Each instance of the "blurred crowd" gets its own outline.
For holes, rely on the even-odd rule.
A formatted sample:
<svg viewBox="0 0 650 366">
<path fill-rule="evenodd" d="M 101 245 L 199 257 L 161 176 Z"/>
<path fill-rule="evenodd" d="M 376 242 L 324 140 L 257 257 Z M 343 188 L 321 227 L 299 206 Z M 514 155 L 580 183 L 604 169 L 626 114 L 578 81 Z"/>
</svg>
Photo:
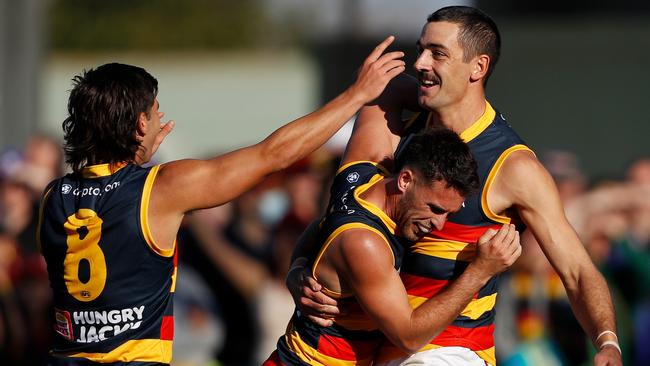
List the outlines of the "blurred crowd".
<svg viewBox="0 0 650 366">
<path fill-rule="evenodd" d="M 175 298 L 175 327 L 174 366 L 231 365 L 258 365 L 271 353 L 293 310 L 293 303 L 283 284 L 293 248 L 304 227 L 321 215 L 328 198 L 328 187 L 338 164 L 339 149 L 322 149 L 284 171 L 273 175 L 237 200 L 224 206 L 187 215 L 178 236 L 179 272 Z M 627 175 L 623 179 L 594 181 L 583 173 L 575 155 L 565 151 L 552 151 L 539 156 L 556 180 L 569 219 L 610 286 L 617 311 L 618 330 L 625 365 L 650 365 L 650 288 L 650 157 L 637 159 L 627 169 Z M 48 182 L 64 173 L 62 153 L 58 140 L 39 135 L 31 137 L 23 150 L 6 150 L 0 156 L 0 364 L 19 365 L 41 365 L 48 351 L 51 334 L 51 296 L 44 262 L 40 256 L 34 233 L 38 222 L 38 203 L 43 189 Z M 594 352 L 572 313 L 563 286 L 531 235 L 522 235 L 523 255 L 511 270 L 502 275 L 497 312 L 497 348 L 499 363 L 505 365 L 572 365 L 589 364 Z"/>
</svg>

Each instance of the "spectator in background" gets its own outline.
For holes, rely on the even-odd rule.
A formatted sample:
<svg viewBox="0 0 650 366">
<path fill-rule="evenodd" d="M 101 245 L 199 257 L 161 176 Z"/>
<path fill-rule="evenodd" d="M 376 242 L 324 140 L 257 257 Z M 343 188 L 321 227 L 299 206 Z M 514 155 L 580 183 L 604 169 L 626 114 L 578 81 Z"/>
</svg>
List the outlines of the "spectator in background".
<svg viewBox="0 0 650 366">
<path fill-rule="evenodd" d="M 286 319 L 290 318 L 293 312 L 294 305 L 290 294 L 286 288 L 284 283 L 290 264 L 291 256 L 300 236 L 309 223 L 316 219 L 323 210 L 324 187 L 329 186 L 328 182 L 332 175 L 330 163 L 337 158 L 331 156 L 326 150 L 321 149 L 308 158 L 295 164 L 282 174 L 282 189 L 286 192 L 287 202 L 286 212 L 275 228 L 271 250 L 267 259 L 269 278 L 260 286 L 256 299 L 256 308 L 260 325 L 260 346 L 256 358 L 257 364 L 261 364 L 276 348 L 278 338 L 283 335 L 286 329 Z"/>
<path fill-rule="evenodd" d="M 27 365 L 23 363 L 28 341 L 27 336 L 27 330 L 25 326 L 26 320 L 23 313 L 20 308 L 21 302 L 15 288 L 16 281 L 15 274 L 15 269 L 20 263 L 21 259 L 18 252 L 18 245 L 11 235 L 5 232 L 0 231 L 0 360 L 11 363 L 13 365 Z"/>
<path fill-rule="evenodd" d="M 180 258 L 184 265 L 190 266 L 205 282 L 218 310 L 217 317 L 222 322 L 224 334 L 223 343 L 215 347 L 213 358 L 226 365 L 252 365 L 259 340 L 259 327 L 254 308 L 254 298 L 262 283 L 268 275 L 264 260 L 270 247 L 271 239 L 271 230 L 260 220 L 257 209 L 257 202 L 261 192 L 257 189 L 243 195 L 231 204 L 211 209 L 196 211 L 187 217 L 179 233 L 179 243 L 184 248 L 180 253 Z"/>
<path fill-rule="evenodd" d="M 7 326 L 9 343 L 5 345 L 13 365 L 44 364 L 51 342 L 51 308 L 52 304 L 51 291 L 48 285 L 45 263 L 39 253 L 35 236 L 38 220 L 38 200 L 46 184 L 55 177 L 62 173 L 62 151 L 57 141 L 44 135 L 30 136 L 23 152 L 8 151 L 0 158 L 2 165 L 0 187 L 0 229 L 3 234 L 4 248 L 9 252 L 3 262 L 9 274 L 9 282 L 3 283 L 5 310 L 17 317 L 7 317 L 13 326 Z M 16 306 L 15 311 L 11 310 L 12 304 Z"/>
<path fill-rule="evenodd" d="M 636 289 L 632 290 L 630 300 L 633 304 L 634 317 L 633 346 L 634 363 L 638 365 L 650 365 L 650 315 L 650 198 L 650 156 L 635 161 L 628 172 L 628 181 L 642 188 L 642 193 L 646 199 L 640 199 L 631 213 L 631 229 L 626 239 L 627 245 L 623 244 L 622 251 L 628 262 L 629 272 L 621 274 L 620 281 L 636 283 Z"/>
<path fill-rule="evenodd" d="M 286 319 L 292 315 L 293 302 L 284 284 L 292 252 L 299 235 L 307 224 L 312 221 L 321 210 L 323 180 L 327 175 L 320 170 L 327 169 L 329 165 L 305 159 L 270 177 L 257 187 L 229 205 L 207 210 L 198 211 L 188 216 L 181 231 L 181 245 L 186 249 L 181 252 L 181 261 L 197 270 L 210 288 L 210 296 L 218 302 L 219 316 L 225 327 L 225 338 L 218 348 L 215 358 L 226 364 L 248 365 L 259 364 L 275 349 L 277 340 L 286 330 Z M 333 160 L 326 152 L 319 152 L 317 160 L 323 162 Z"/>
<path fill-rule="evenodd" d="M 34 194 L 35 199 L 39 199 L 47 184 L 63 174 L 63 152 L 59 142 L 53 138 L 43 135 L 38 134 L 30 137 L 27 142 L 24 152 L 24 158 L 19 170 L 15 173 L 15 178 L 28 184 Z"/>
<path fill-rule="evenodd" d="M 602 188 L 609 195 L 598 201 L 591 203 L 590 207 L 607 206 L 601 202 L 605 200 L 614 204 L 609 210 L 594 214 L 588 226 L 589 229 L 591 252 L 598 253 L 599 264 L 608 278 L 617 286 L 622 305 L 629 316 L 622 325 L 626 325 L 625 343 L 629 351 L 628 359 L 630 364 L 641 365 L 650 364 L 650 303 L 650 158 L 642 158 L 637 160 L 629 167 L 626 182 Z"/>
</svg>

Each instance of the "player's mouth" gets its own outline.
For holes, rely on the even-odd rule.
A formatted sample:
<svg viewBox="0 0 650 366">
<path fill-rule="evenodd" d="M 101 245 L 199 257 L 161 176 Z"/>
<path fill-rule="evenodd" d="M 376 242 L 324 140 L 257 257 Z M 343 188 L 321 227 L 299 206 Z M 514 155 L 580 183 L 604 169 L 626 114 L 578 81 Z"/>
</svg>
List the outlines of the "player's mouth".
<svg viewBox="0 0 650 366">
<path fill-rule="evenodd" d="M 417 223 L 416 226 L 419 232 L 418 234 L 421 235 L 425 235 L 431 232 L 432 231 L 432 227 L 430 226 L 428 226 L 422 223 Z"/>
<path fill-rule="evenodd" d="M 435 75 L 429 75 L 422 73 L 418 76 L 421 91 L 422 90 L 429 90 L 429 89 L 441 84 L 439 78 L 435 77 Z"/>
</svg>

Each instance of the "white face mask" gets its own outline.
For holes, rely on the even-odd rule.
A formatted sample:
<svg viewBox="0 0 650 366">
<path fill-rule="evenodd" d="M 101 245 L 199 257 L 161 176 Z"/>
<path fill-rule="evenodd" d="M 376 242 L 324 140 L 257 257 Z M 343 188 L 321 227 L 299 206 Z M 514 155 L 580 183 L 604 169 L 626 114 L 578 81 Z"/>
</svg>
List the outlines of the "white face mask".
<svg viewBox="0 0 650 366">
<path fill-rule="evenodd" d="M 289 199 L 285 191 L 280 189 L 275 189 L 264 192 L 259 199 L 257 207 L 259 217 L 264 223 L 270 227 L 274 227 L 285 215 L 289 207 Z"/>
</svg>

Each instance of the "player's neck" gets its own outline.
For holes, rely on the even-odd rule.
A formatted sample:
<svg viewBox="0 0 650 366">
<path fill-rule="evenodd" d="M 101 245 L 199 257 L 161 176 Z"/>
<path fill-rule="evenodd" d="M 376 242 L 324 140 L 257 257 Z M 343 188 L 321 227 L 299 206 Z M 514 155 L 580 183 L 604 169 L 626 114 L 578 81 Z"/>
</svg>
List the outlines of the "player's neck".
<svg viewBox="0 0 650 366">
<path fill-rule="evenodd" d="M 453 104 L 439 108 L 434 111 L 433 110 L 435 122 L 441 124 L 459 134 L 460 134 L 471 126 L 485 113 L 486 105 L 485 95 L 482 93 L 476 93 L 475 95 L 469 96 Z"/>
<path fill-rule="evenodd" d="M 141 144 L 137 151 L 133 160 L 133 162 L 137 165 L 141 165 L 146 163 L 149 161 L 149 157 L 147 155 L 146 151 L 146 147 L 145 147 Z"/>
</svg>

